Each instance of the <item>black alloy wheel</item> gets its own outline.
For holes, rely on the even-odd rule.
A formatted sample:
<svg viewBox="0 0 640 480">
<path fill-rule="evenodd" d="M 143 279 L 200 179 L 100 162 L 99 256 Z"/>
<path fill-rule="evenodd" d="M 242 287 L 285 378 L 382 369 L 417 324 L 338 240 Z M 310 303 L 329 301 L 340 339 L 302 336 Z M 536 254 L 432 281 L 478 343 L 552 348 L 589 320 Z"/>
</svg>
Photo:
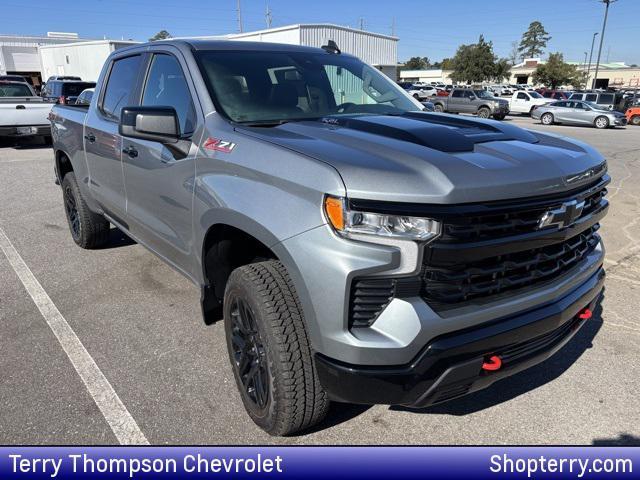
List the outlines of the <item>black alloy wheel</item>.
<svg viewBox="0 0 640 480">
<path fill-rule="evenodd" d="M 231 309 L 231 343 L 235 368 L 244 388 L 245 395 L 253 404 L 257 410 L 264 410 L 267 406 L 269 401 L 270 381 L 270 376 L 265 347 L 261 338 L 254 315 L 248 303 L 243 298 L 234 298 Z"/>
</svg>

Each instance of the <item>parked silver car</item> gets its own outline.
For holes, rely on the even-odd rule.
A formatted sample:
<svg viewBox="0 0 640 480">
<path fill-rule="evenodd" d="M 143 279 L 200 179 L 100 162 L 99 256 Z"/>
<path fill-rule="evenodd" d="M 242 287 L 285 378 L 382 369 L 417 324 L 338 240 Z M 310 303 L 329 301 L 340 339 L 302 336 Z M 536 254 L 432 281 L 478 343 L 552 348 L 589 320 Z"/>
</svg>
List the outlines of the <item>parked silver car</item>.
<svg viewBox="0 0 640 480">
<path fill-rule="evenodd" d="M 591 125 L 601 129 L 618 126 L 626 126 L 627 120 L 623 114 L 619 112 L 613 111 L 591 102 L 566 100 L 556 102 L 536 108 L 531 114 L 532 118 L 540 120 L 543 125 L 550 125 L 556 123 L 561 123 L 581 125 Z"/>
</svg>

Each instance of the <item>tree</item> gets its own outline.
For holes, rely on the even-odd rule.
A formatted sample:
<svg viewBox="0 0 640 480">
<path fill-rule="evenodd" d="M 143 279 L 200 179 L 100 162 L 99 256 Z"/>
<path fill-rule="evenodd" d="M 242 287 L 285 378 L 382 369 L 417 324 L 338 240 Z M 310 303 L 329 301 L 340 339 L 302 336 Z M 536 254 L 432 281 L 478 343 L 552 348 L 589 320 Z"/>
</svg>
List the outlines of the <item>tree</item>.
<svg viewBox="0 0 640 480">
<path fill-rule="evenodd" d="M 455 82 L 478 83 L 492 79 L 496 76 L 496 63 L 497 59 L 493 52 L 492 42 L 486 42 L 482 34 L 476 44 L 461 45 L 451 61 L 451 66 L 453 71 L 449 77 Z M 504 69 L 500 74 L 504 76 Z"/>
<path fill-rule="evenodd" d="M 169 32 L 165 30 L 162 30 L 158 32 L 152 37 L 148 40 L 152 42 L 154 41 L 173 38 L 172 37 L 172 36 Z"/>
<path fill-rule="evenodd" d="M 549 86 L 553 89 L 561 85 L 571 84 L 575 86 L 580 84 L 583 80 L 581 75 L 576 66 L 564 62 L 563 53 L 551 53 L 546 63 L 538 65 L 532 77 L 534 83 Z"/>
<path fill-rule="evenodd" d="M 533 21 L 529 26 L 528 30 L 523 34 L 518 48 L 518 52 L 522 58 L 532 58 L 539 57 L 543 52 L 546 47 L 547 43 L 552 37 L 545 30 L 542 24 L 538 21 Z"/>
<path fill-rule="evenodd" d="M 405 64 L 402 68 L 404 70 L 423 70 L 430 67 L 430 60 L 426 57 L 411 57 Z"/>
<path fill-rule="evenodd" d="M 509 79 L 511 75 L 511 64 L 509 60 L 505 58 L 498 60 L 494 65 L 494 73 L 492 79 L 499 83 L 504 79 Z"/>
</svg>

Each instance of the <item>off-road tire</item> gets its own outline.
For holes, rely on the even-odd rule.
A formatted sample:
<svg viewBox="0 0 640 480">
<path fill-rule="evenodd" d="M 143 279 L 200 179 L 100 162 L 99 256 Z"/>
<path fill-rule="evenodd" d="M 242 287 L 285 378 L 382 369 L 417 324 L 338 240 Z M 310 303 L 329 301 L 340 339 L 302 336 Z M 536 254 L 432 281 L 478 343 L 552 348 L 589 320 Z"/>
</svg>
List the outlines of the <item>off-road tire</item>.
<svg viewBox="0 0 640 480">
<path fill-rule="evenodd" d="M 82 196 L 73 172 L 69 172 L 64 177 L 62 184 L 63 199 L 65 211 L 71 235 L 75 243 L 82 248 L 87 249 L 99 248 L 108 242 L 110 229 L 110 223 L 101 215 L 91 211 Z"/>
<path fill-rule="evenodd" d="M 598 116 L 594 121 L 594 126 L 599 129 L 605 129 L 609 127 L 610 123 L 608 118 L 604 116 Z"/>
<path fill-rule="evenodd" d="M 279 261 L 270 260 L 239 267 L 232 272 L 226 286 L 224 298 L 224 320 L 229 356 L 237 386 L 247 413 L 257 425 L 271 435 L 288 435 L 308 428 L 321 421 L 326 415 L 330 402 L 319 381 L 304 322 L 302 308 L 289 275 L 284 266 Z M 232 339 L 234 335 L 234 318 L 231 313 L 240 300 L 246 302 L 253 317 L 261 347 L 254 350 L 263 352 L 258 362 L 266 362 L 268 374 L 268 399 L 263 407 L 251 398 L 251 392 L 241 378 L 239 363 L 236 359 L 237 352 Z M 236 327 L 235 336 L 239 335 Z"/>
<path fill-rule="evenodd" d="M 554 121 L 554 118 L 552 114 L 550 113 L 545 113 L 541 116 L 540 120 L 543 125 L 553 125 Z"/>
<path fill-rule="evenodd" d="M 478 110 L 477 115 L 480 119 L 481 118 L 487 119 L 490 118 L 491 114 L 490 108 L 482 107 Z"/>
</svg>

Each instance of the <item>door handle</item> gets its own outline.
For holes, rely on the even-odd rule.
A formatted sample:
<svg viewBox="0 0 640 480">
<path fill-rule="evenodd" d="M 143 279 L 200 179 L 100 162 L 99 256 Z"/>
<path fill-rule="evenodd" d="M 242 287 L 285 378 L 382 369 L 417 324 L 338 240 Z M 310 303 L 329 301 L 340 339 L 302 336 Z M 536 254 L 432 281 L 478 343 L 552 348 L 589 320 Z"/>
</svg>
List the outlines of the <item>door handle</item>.
<svg viewBox="0 0 640 480">
<path fill-rule="evenodd" d="M 19 110 L 24 110 L 26 107 L 23 105 L 17 105 L 15 108 Z"/>
<path fill-rule="evenodd" d="M 84 135 L 84 138 L 91 143 L 94 143 L 96 140 L 96 138 L 94 134 L 93 133 L 89 133 L 89 134 Z"/>
<path fill-rule="evenodd" d="M 127 154 L 130 158 L 135 158 L 138 156 L 138 152 L 136 148 L 132 146 L 130 146 L 123 149 L 123 153 Z"/>
</svg>

